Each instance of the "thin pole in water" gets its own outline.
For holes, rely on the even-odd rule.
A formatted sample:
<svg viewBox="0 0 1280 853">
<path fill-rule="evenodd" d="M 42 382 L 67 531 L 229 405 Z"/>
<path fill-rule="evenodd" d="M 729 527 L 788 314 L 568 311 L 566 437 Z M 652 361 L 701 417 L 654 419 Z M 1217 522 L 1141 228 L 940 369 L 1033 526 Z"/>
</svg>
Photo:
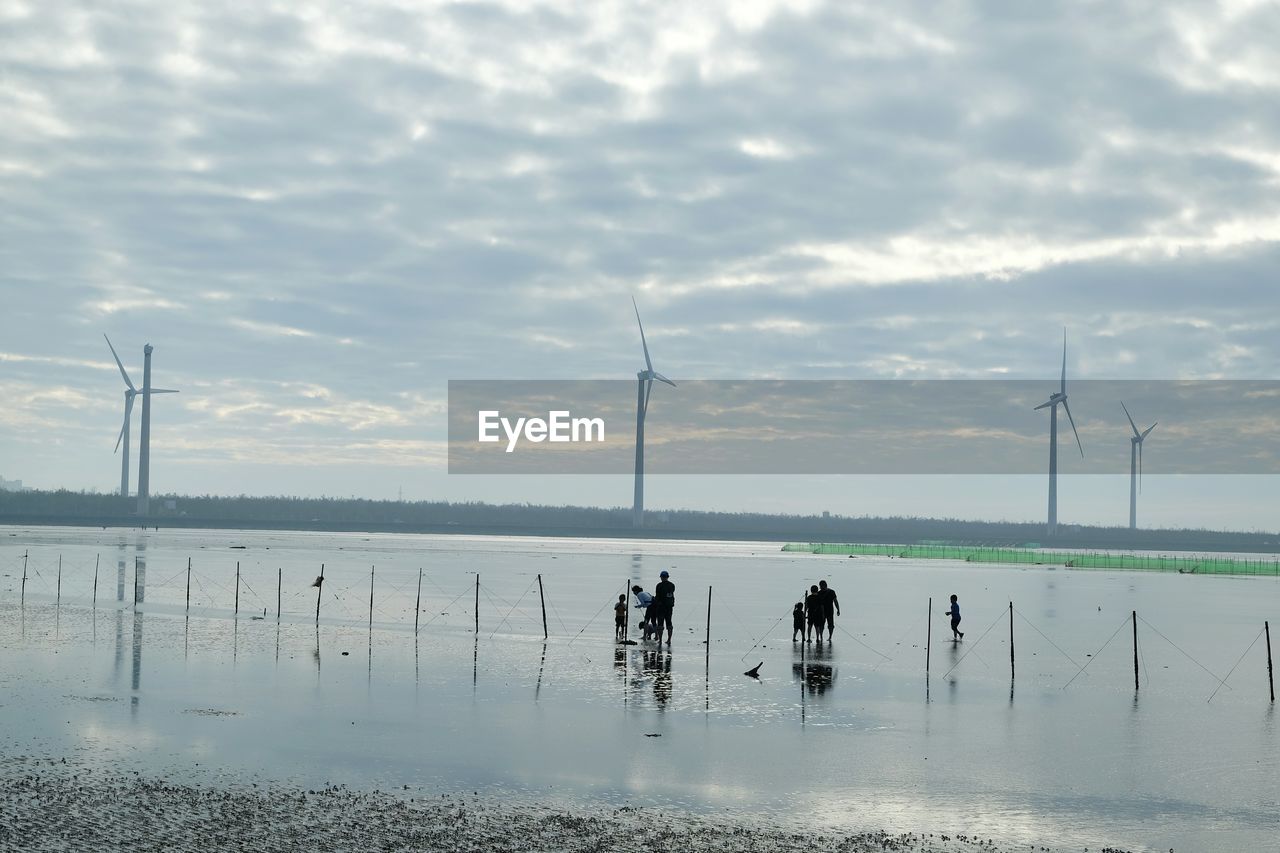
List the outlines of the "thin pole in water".
<svg viewBox="0 0 1280 853">
<path fill-rule="evenodd" d="M 25 605 L 25 587 L 27 579 L 27 568 L 29 551 L 24 551 L 23 560 L 23 572 L 20 595 L 20 605 Z"/>
<path fill-rule="evenodd" d="M 423 573 L 422 567 L 420 569 L 417 584 L 417 592 L 415 602 L 415 609 L 414 632 L 416 637 L 418 633 L 419 616 L 420 612 L 421 584 Z"/>
<path fill-rule="evenodd" d="M 711 618 L 712 604 L 712 588 L 709 584 L 708 591 L 707 616 L 706 625 L 706 655 L 709 667 L 710 639 Z"/>
<path fill-rule="evenodd" d="M 1015 676 L 1015 664 L 1014 641 L 1014 611 L 1012 601 L 1009 604 L 1009 609 L 1010 649 L 1011 681 Z"/>
<path fill-rule="evenodd" d="M 374 584 L 375 566 L 371 565 L 370 580 L 370 593 L 369 616 L 369 630 L 372 631 L 373 612 L 374 604 Z"/>
<path fill-rule="evenodd" d="M 60 592 L 62 568 L 62 555 L 59 553 L 58 563 L 57 578 L 56 591 L 55 606 L 60 606 Z"/>
<path fill-rule="evenodd" d="M 100 554 L 95 555 L 95 570 L 93 586 L 93 591 L 92 608 L 96 610 L 96 603 Z"/>
<path fill-rule="evenodd" d="M 479 627 L 479 614 L 478 610 L 480 590 L 480 576 L 478 572 L 476 576 L 475 595 L 475 611 L 474 615 L 475 619 L 475 633 L 478 637 Z"/>
<path fill-rule="evenodd" d="M 281 618 L 282 588 L 282 568 L 278 566 L 277 608 L 277 621 L 279 622 Z"/>
<path fill-rule="evenodd" d="M 928 676 L 930 668 L 931 644 L 931 629 L 932 599 L 930 596 L 928 604 L 927 636 L 926 639 L 926 676 Z"/>
<path fill-rule="evenodd" d="M 1268 669 L 1268 678 L 1270 690 L 1270 702 L 1275 703 L 1273 674 L 1272 657 L 1269 627 L 1269 621 L 1264 621 L 1264 628 L 1266 636 Z"/>
<path fill-rule="evenodd" d="M 320 612 L 320 607 L 325 564 L 322 562 L 320 574 L 318 580 L 317 587 L 316 618 L 316 624 L 318 629 L 318 623 Z"/>
<path fill-rule="evenodd" d="M 238 616 L 238 606 L 240 582 L 240 563 L 238 560 L 236 564 L 235 591 L 234 608 L 233 616 Z"/>
<path fill-rule="evenodd" d="M 542 618 L 544 629 L 544 640 L 549 639 L 549 633 L 547 623 L 544 591 L 541 573 L 537 576 L 539 588 Z"/>
<path fill-rule="evenodd" d="M 188 558 L 186 583 L 185 612 L 189 613 L 190 603 L 191 572 L 192 568 L 191 557 Z"/>
<path fill-rule="evenodd" d="M 1133 634 L 1134 666 L 1135 692 L 1139 691 L 1139 664 L 1137 638 L 1136 610 L 1132 612 Z"/>
<path fill-rule="evenodd" d="M 138 602 L 138 566 L 139 560 L 135 555 L 135 574 L 133 596 L 133 603 L 135 610 Z"/>
</svg>

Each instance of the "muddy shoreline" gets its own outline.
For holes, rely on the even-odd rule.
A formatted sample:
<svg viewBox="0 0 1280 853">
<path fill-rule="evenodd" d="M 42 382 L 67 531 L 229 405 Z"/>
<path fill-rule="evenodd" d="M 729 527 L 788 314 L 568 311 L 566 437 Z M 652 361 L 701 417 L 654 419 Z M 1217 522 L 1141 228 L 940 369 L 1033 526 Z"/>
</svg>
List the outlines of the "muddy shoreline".
<svg viewBox="0 0 1280 853">
<path fill-rule="evenodd" d="M 659 808 L 565 808 L 509 803 L 494 797 L 408 791 L 359 791 L 340 786 L 312 789 L 250 783 L 224 786 L 177 784 L 131 772 L 117 773 L 79 769 L 60 760 L 29 759 L 9 763 L 0 774 L 0 849 L 31 851 L 129 850 L 134 851 L 455 851 L 510 853 L 517 851 L 605 851 L 725 853 L 781 853 L 820 850 L 847 853 L 950 853 L 1011 851 L 1015 849 L 975 837 L 879 832 L 787 832 L 741 816 L 707 816 Z M 1036 852 L 1059 849 L 1036 845 Z"/>
</svg>

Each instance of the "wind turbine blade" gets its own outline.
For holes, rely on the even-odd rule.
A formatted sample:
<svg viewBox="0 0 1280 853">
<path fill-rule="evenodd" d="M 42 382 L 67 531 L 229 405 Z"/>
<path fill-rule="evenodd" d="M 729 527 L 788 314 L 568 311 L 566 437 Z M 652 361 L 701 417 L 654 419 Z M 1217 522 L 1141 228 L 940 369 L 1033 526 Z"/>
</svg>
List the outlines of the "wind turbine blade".
<svg viewBox="0 0 1280 853">
<path fill-rule="evenodd" d="M 645 336 L 643 331 L 643 327 L 634 297 L 632 297 L 633 301 L 633 308 L 635 312 L 642 339 L 642 345 L 646 362 L 646 366 L 651 376 L 654 374 Z"/>
<path fill-rule="evenodd" d="M 672 387 L 676 387 L 676 383 L 662 375 L 658 373 L 654 372 L 653 374 L 653 378 L 669 385 Z"/>
<path fill-rule="evenodd" d="M 178 393 L 178 390 L 170 389 L 159 389 L 153 388 L 149 390 L 151 394 Z"/>
<path fill-rule="evenodd" d="M 1151 425 L 1148 429 L 1141 433 L 1140 439 L 1143 440 L 1153 431 L 1158 422 Z"/>
<path fill-rule="evenodd" d="M 1061 384 L 1060 391 L 1064 396 L 1066 393 L 1066 386 L 1065 382 L 1066 370 L 1067 343 L 1066 336 L 1066 329 L 1064 326 L 1064 334 L 1063 355 L 1061 377 Z"/>
<path fill-rule="evenodd" d="M 131 412 L 135 401 L 136 395 L 131 394 L 126 397 L 125 411 L 123 423 L 117 442 L 116 448 L 114 452 L 118 451 L 122 440 L 125 436 L 125 431 L 130 419 Z"/>
<path fill-rule="evenodd" d="M 111 343 L 108 338 L 104 333 L 104 338 L 107 342 L 121 374 L 128 388 L 132 390 L 136 390 Z"/>
<path fill-rule="evenodd" d="M 113 453 L 118 452 L 125 434 L 125 425 L 123 422 Z"/>
<path fill-rule="evenodd" d="M 1083 450 L 1073 418 L 1066 400 L 1062 400 L 1062 404 L 1067 415 L 1077 442 L 1082 458 L 1084 457 Z"/>
<path fill-rule="evenodd" d="M 1053 401 L 1051 400 L 1037 406 L 1032 410 L 1038 410 L 1046 408 L 1053 405 Z"/>
<path fill-rule="evenodd" d="M 1131 416 L 1122 400 L 1121 402 L 1122 406 L 1128 419 L 1132 429 L 1135 436 L 1140 436 L 1139 432 Z"/>
<path fill-rule="evenodd" d="M 649 379 L 646 383 L 646 387 L 644 403 L 644 410 L 647 416 L 647 409 L 653 385 L 653 380 Z"/>
</svg>

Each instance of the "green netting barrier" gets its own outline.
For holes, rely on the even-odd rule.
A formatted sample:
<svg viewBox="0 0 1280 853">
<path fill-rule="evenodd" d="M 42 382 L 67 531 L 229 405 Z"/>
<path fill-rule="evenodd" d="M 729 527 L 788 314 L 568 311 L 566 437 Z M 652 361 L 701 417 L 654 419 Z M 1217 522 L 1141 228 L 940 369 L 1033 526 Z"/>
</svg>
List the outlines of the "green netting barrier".
<svg viewBox="0 0 1280 853">
<path fill-rule="evenodd" d="M 1280 576 L 1280 560 L 1241 559 L 1217 555 L 1158 555 L 1106 552 L 1087 552 L 1053 551 L 1008 547 L 987 547 L 929 544 L 902 545 L 890 544 L 811 543 L 790 543 L 783 546 L 782 551 L 830 555 L 851 555 L 950 560 L 978 563 L 1002 564 L 1051 565 L 1077 569 L 1155 571 L 1195 574 L 1256 575 Z"/>
</svg>

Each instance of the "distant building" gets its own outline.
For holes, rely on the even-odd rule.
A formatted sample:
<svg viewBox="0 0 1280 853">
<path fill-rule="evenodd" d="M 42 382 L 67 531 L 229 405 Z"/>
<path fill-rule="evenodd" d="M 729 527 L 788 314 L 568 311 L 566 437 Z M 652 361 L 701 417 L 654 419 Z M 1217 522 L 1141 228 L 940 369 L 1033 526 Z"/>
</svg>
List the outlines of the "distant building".
<svg viewBox="0 0 1280 853">
<path fill-rule="evenodd" d="M 22 480 L 7 480 L 2 476 L 0 476 L 0 491 L 22 492 L 27 490 L 23 485 Z"/>
</svg>

